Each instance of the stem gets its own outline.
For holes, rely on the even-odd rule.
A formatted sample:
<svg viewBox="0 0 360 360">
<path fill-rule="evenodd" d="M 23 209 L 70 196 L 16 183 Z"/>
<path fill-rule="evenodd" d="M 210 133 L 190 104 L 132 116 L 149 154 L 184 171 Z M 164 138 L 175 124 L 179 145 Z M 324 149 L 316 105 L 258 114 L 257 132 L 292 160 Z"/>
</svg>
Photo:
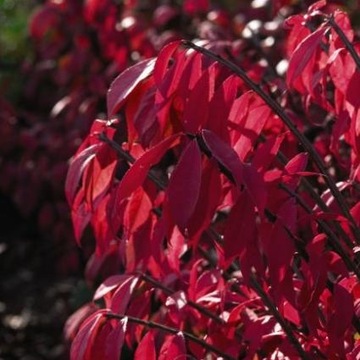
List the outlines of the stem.
<svg viewBox="0 0 360 360">
<path fill-rule="evenodd" d="M 290 130 L 304 148 L 311 156 L 314 162 L 322 174 L 331 192 L 338 203 L 345 217 L 348 219 L 352 226 L 353 230 L 358 242 L 360 242 L 360 232 L 350 212 L 346 202 L 334 181 L 328 173 L 322 159 L 310 142 L 297 128 L 289 116 L 285 113 L 280 105 L 257 84 L 253 82 L 242 68 L 207 49 L 196 45 L 190 41 L 183 40 L 183 44 L 184 46 L 195 50 L 223 65 L 232 71 L 243 80 L 246 85 L 259 96 L 264 100 L 264 101 L 283 122 Z"/>
<path fill-rule="evenodd" d="M 322 227 L 329 238 L 329 240 L 333 247 L 340 256 L 346 265 L 349 270 L 354 272 L 360 281 L 360 271 L 342 247 L 338 238 L 327 223 L 319 218 L 314 220 Z M 300 196 L 290 189 L 283 184 L 280 184 L 280 187 L 286 191 L 293 197 L 297 200 L 300 205 L 309 213 L 312 214 L 312 209 L 310 209 Z M 307 262 L 308 257 L 305 250 L 301 247 L 299 245 L 294 236 L 288 228 L 284 225 L 282 225 L 284 229 L 293 241 L 301 257 Z M 217 242 L 221 243 L 222 241 L 220 236 L 211 227 L 208 231 L 210 235 L 214 237 Z M 205 152 L 207 156 L 211 157 L 211 151 L 207 148 L 205 144 L 200 145 L 201 150 Z M 275 216 L 267 209 L 265 209 L 265 213 L 269 214 L 271 218 Z M 232 182 L 234 182 L 233 178 L 227 178 Z M 352 249 L 352 244 L 348 244 Z M 227 174 L 223 172 L 224 175 L 227 176 Z"/>
<path fill-rule="evenodd" d="M 261 286 L 254 275 L 253 273 L 250 278 L 250 283 L 251 285 L 262 299 L 264 303 L 269 309 L 275 318 L 281 326 L 286 334 L 291 343 L 298 352 L 302 359 L 306 360 L 306 359 L 310 360 L 310 358 L 301 345 L 298 339 L 296 338 L 292 329 L 287 322 L 282 316 L 276 307 Z"/>
<path fill-rule="evenodd" d="M 310 360 L 310 359 L 302 347 L 300 343 L 294 334 L 293 330 L 279 312 L 278 310 L 256 279 L 253 273 L 250 278 L 250 285 L 255 291 L 264 303 L 268 308 L 274 317 L 278 322 L 286 334 L 290 342 L 298 352 L 301 358 L 305 360 Z M 208 252 L 199 247 L 202 254 L 209 262 L 213 267 L 217 267 L 216 266 L 210 257 Z M 231 279 L 231 275 L 226 272 L 223 273 L 225 279 Z M 238 270 L 238 266 L 232 263 L 233 270 Z M 241 288 L 239 292 L 242 293 Z"/>
<path fill-rule="evenodd" d="M 186 303 L 200 312 L 218 323 L 223 324 L 225 324 L 225 321 L 207 309 L 196 303 L 190 300 L 186 300 Z M 163 291 L 168 295 L 170 295 L 175 294 L 173 290 L 160 283 L 153 278 L 146 274 L 142 273 L 140 273 L 140 275 L 145 281 L 150 283 Z"/>
<path fill-rule="evenodd" d="M 324 15 L 330 25 L 338 35 L 344 44 L 346 48 L 347 49 L 354 60 L 357 67 L 360 71 L 360 58 L 355 49 L 341 28 L 336 22 L 334 18 L 334 17 L 333 13 L 331 16 Z"/>
<path fill-rule="evenodd" d="M 112 313 L 107 313 L 106 316 L 110 318 L 120 319 L 127 318 L 130 322 L 145 326 L 149 328 L 161 330 L 168 333 L 176 335 L 176 334 L 181 333 L 187 340 L 198 344 L 208 351 L 224 359 L 231 360 L 235 360 L 237 359 L 225 353 L 220 350 L 209 344 L 204 340 L 184 331 L 179 331 L 178 329 L 174 328 L 152 321 L 148 321 L 134 317 L 126 315 Z"/>
<path fill-rule="evenodd" d="M 300 180 L 301 185 L 302 185 L 322 211 L 326 212 L 330 212 L 329 208 L 318 193 L 315 190 L 311 184 L 306 177 L 301 177 Z M 349 248 L 352 249 L 354 244 L 348 235 L 343 229 L 336 221 L 331 221 L 336 230 L 343 238 Z M 285 166 L 289 160 L 280 150 L 276 155 L 276 156 L 280 163 Z M 261 140 L 265 140 L 265 136 L 261 135 L 260 134 Z M 337 237 L 337 241 L 341 241 L 338 239 Z"/>
<path fill-rule="evenodd" d="M 301 177 L 300 180 L 301 185 L 302 185 L 322 211 L 327 212 L 331 212 L 329 208 L 318 193 L 315 190 L 311 184 L 306 177 Z M 353 247 L 353 243 L 349 236 L 337 222 L 333 221 L 332 223 L 336 230 L 344 239 L 344 240 L 351 250 Z M 285 166 L 289 160 L 281 151 L 277 152 L 276 157 L 281 164 Z M 265 137 L 262 135 L 260 135 L 261 139 L 265 141 Z M 337 241 L 341 241 L 338 238 Z"/>
<path fill-rule="evenodd" d="M 310 195 L 315 202 L 323 212 L 325 212 L 329 213 L 330 211 L 329 207 L 326 204 L 321 197 L 314 189 L 311 184 L 305 177 L 301 177 L 300 182 L 301 184 Z M 348 235 L 343 229 L 336 221 L 332 221 L 331 224 L 332 223 L 336 230 L 343 238 L 348 247 L 351 249 L 353 248 L 353 243 L 349 236 Z M 285 155 L 281 152 L 279 151 L 277 155 L 278 158 L 283 164 L 288 162 L 288 160 Z M 340 241 L 337 237 L 336 241 L 340 242 Z M 311 212 L 313 212 L 312 208 L 311 210 L 310 208 Z"/>
<path fill-rule="evenodd" d="M 346 265 L 349 271 L 353 271 L 360 281 L 360 271 L 343 248 L 342 247 L 337 236 L 326 222 L 320 219 L 314 219 L 317 223 L 324 231 L 328 236 L 329 241 L 333 247 L 340 256 Z M 299 205 L 303 207 L 303 208 L 307 213 L 312 214 L 312 209 L 308 207 L 308 206 L 299 195 L 290 189 L 284 184 L 280 184 L 279 186 L 290 195 L 295 198 Z"/>
<path fill-rule="evenodd" d="M 111 147 L 119 154 L 121 158 L 127 161 L 132 164 L 137 160 L 128 153 L 128 152 L 121 148 L 121 146 L 117 143 L 109 138 L 105 133 L 100 133 L 98 137 L 99 139 L 100 140 L 106 143 Z M 148 173 L 148 177 L 162 190 L 166 190 L 166 184 L 162 181 L 150 170 Z"/>
</svg>

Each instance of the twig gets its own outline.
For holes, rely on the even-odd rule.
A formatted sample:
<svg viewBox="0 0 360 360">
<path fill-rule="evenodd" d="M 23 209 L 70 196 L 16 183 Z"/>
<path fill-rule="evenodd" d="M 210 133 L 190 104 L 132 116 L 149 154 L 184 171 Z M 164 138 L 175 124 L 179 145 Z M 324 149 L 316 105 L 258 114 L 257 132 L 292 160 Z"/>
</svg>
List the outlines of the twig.
<svg viewBox="0 0 360 360">
<path fill-rule="evenodd" d="M 251 274 L 250 281 L 251 286 L 252 286 L 261 298 L 266 306 L 267 306 L 275 318 L 281 326 L 286 334 L 291 343 L 295 348 L 303 360 L 310 360 L 310 358 L 301 345 L 298 339 L 296 338 L 292 329 L 287 322 L 280 313 L 276 307 L 261 286 L 258 282 L 254 274 Z"/>
<path fill-rule="evenodd" d="M 181 333 L 187 340 L 198 344 L 208 351 L 224 359 L 231 360 L 235 360 L 237 359 L 225 353 L 220 350 L 209 344 L 204 340 L 189 333 L 185 331 L 181 331 L 178 329 L 167 326 L 156 322 L 143 320 L 132 316 L 112 313 L 107 313 L 106 317 L 110 318 L 121 319 L 127 318 L 129 322 L 130 322 L 145 326 L 149 328 L 157 329 L 175 335 Z"/>
<path fill-rule="evenodd" d="M 98 136 L 99 140 L 100 140 L 106 143 L 116 151 L 121 157 L 123 159 L 127 161 L 132 164 L 137 160 L 128 153 L 128 152 L 121 148 L 121 146 L 117 143 L 109 138 L 105 133 L 100 133 Z M 150 170 L 148 173 L 148 177 L 162 190 L 166 189 L 166 184 L 162 181 Z"/>
<path fill-rule="evenodd" d="M 264 291 L 261 286 L 256 279 L 255 275 L 251 273 L 250 280 L 250 285 L 255 291 L 280 325 L 289 339 L 291 343 L 298 352 L 301 357 L 301 359 L 305 360 L 310 359 L 302 347 L 300 343 L 294 334 L 292 328 L 288 324 L 286 320 L 281 315 L 276 307 L 268 296 Z M 200 250 L 202 254 L 209 262 L 211 264 L 216 268 L 216 264 L 214 264 L 208 253 L 200 247 Z M 229 279 L 232 277 L 226 272 L 224 272 L 224 278 Z M 234 263 L 231 266 L 234 271 L 239 269 Z"/>
<path fill-rule="evenodd" d="M 225 324 L 225 321 L 207 309 L 196 303 L 192 301 L 187 299 L 186 302 L 188 305 L 194 308 L 203 314 L 207 316 L 216 322 L 221 324 Z M 156 287 L 160 289 L 168 295 L 170 295 L 174 294 L 174 291 L 164 285 L 160 283 L 150 276 L 146 274 L 142 273 L 140 273 L 140 275 L 145 281 L 150 283 Z"/>
<path fill-rule="evenodd" d="M 300 180 L 301 185 L 302 185 L 322 211 L 329 213 L 330 209 L 321 197 L 315 190 L 311 184 L 306 177 L 301 177 Z M 343 229 L 336 221 L 331 221 L 336 230 L 343 238 L 349 248 L 352 249 L 353 247 L 353 243 L 349 236 Z M 284 166 L 288 163 L 289 159 L 280 151 L 275 155 L 280 162 Z M 266 138 L 262 135 L 260 135 L 261 139 Z M 337 241 L 341 241 L 338 238 Z"/>
<path fill-rule="evenodd" d="M 326 222 L 321 219 L 315 219 L 315 220 L 328 236 L 330 242 L 334 249 L 340 256 L 346 265 L 349 271 L 353 271 L 360 281 L 360 271 L 356 265 L 353 262 L 349 256 L 342 247 L 336 235 L 329 226 Z M 283 184 L 278 185 L 291 196 L 294 197 L 299 204 L 308 214 L 312 214 L 312 210 L 304 201 L 299 195 Z"/>
<path fill-rule="evenodd" d="M 355 49 L 341 28 L 336 22 L 333 14 L 329 16 L 328 16 L 324 14 L 325 17 L 330 25 L 339 36 L 342 41 L 347 49 L 354 60 L 359 71 L 360 69 L 360 58 Z"/>
<path fill-rule="evenodd" d="M 235 64 L 207 49 L 194 44 L 190 41 L 184 40 L 183 43 L 184 46 L 195 50 L 223 65 L 232 71 L 243 80 L 246 85 L 264 100 L 264 101 L 283 122 L 288 127 L 304 148 L 311 156 L 314 162 L 322 174 L 331 192 L 338 203 L 344 215 L 352 225 L 353 231 L 358 242 L 360 243 L 360 231 L 357 226 L 355 221 L 350 212 L 346 202 L 327 170 L 322 159 L 310 142 L 297 128 L 288 115 L 284 112 L 282 107 L 257 84 L 250 79 L 244 70 Z"/>
</svg>

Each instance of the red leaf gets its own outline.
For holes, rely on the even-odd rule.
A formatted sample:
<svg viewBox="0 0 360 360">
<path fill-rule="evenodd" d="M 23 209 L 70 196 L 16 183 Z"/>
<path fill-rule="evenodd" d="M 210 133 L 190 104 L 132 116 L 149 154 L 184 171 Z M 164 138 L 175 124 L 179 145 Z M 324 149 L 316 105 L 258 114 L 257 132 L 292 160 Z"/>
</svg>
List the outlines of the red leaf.
<svg viewBox="0 0 360 360">
<path fill-rule="evenodd" d="M 127 326 L 128 320 L 125 316 L 122 320 L 117 320 L 117 324 L 114 328 L 106 338 L 103 346 L 105 351 L 102 353 L 102 358 L 108 360 L 119 360 L 120 358 L 121 352 L 124 342 Z"/>
<path fill-rule="evenodd" d="M 80 240 L 84 230 L 89 223 L 91 218 L 91 214 L 90 210 L 84 201 L 84 190 L 82 187 L 78 193 L 77 193 L 73 202 L 71 211 L 71 215 L 74 231 L 75 238 L 79 246 L 80 244 Z"/>
<path fill-rule="evenodd" d="M 320 0 L 316 2 L 310 6 L 309 6 L 308 10 L 308 14 L 310 14 L 310 15 L 314 12 L 315 12 L 320 9 L 326 6 L 327 4 L 326 5 L 326 0 Z"/>
<path fill-rule="evenodd" d="M 120 284 L 120 285 L 115 291 L 111 300 L 111 307 L 110 307 L 113 312 L 121 314 L 124 314 L 127 308 L 132 294 L 137 285 L 139 278 L 138 276 L 132 275 L 127 280 Z"/>
<path fill-rule="evenodd" d="M 187 247 L 185 239 L 183 235 L 175 225 L 173 231 L 169 240 L 168 245 L 167 257 L 169 264 L 174 271 L 180 272 L 180 258 L 187 249 Z"/>
<path fill-rule="evenodd" d="M 344 48 L 340 48 L 335 50 L 332 54 L 327 61 L 327 63 L 329 66 L 329 74 L 335 86 L 342 94 L 346 94 L 347 87 L 350 79 L 354 73 L 356 68 L 356 65 L 352 58 L 346 51 Z"/>
<path fill-rule="evenodd" d="M 150 143 L 154 134 L 158 127 L 156 113 L 155 100 L 155 96 L 156 88 L 152 85 L 143 95 L 140 104 L 137 98 L 136 101 L 137 110 L 134 116 L 133 121 L 133 125 L 137 132 L 139 137 L 139 141 L 143 146 L 147 147 Z"/>
<path fill-rule="evenodd" d="M 252 359 L 258 350 L 261 346 L 261 342 L 263 335 L 271 333 L 274 327 L 275 319 L 265 315 L 260 318 L 250 309 L 246 309 L 246 310 L 242 312 L 241 318 L 244 324 L 244 331 L 243 336 L 245 341 L 249 343 L 246 355 L 247 355 L 249 359 Z"/>
<path fill-rule="evenodd" d="M 210 223 L 221 200 L 222 193 L 222 189 L 220 173 L 216 167 L 216 164 L 210 160 L 205 159 L 203 165 L 202 174 L 199 197 L 194 211 L 189 222 L 188 228 L 189 236 L 193 246 L 196 246 L 198 240 L 202 233 Z"/>
<path fill-rule="evenodd" d="M 191 270 L 190 277 L 188 293 L 189 297 L 193 300 L 197 302 L 202 301 L 212 303 L 221 301 L 221 295 L 224 289 L 225 284 L 223 279 L 219 270 L 217 269 L 206 270 L 200 273 L 194 266 Z"/>
<path fill-rule="evenodd" d="M 132 289 L 136 284 L 138 280 L 138 276 L 132 275 L 113 275 L 108 278 L 99 286 L 95 292 L 94 297 L 94 301 L 95 301 L 107 296 L 107 295 L 115 290 L 123 287 L 124 288 L 129 287 L 127 288 Z M 125 306 L 127 305 L 127 301 L 123 301 L 126 302 Z"/>
<path fill-rule="evenodd" d="M 108 278 L 99 286 L 95 292 L 94 297 L 93 296 L 94 301 L 98 300 L 105 296 L 107 294 L 114 290 L 121 284 L 128 281 L 134 277 L 131 275 L 127 275 L 123 274 L 125 275 L 115 275 Z"/>
<path fill-rule="evenodd" d="M 100 277 L 105 277 L 109 274 L 115 274 L 122 265 L 122 260 L 119 255 L 120 246 L 118 242 L 110 242 L 104 254 L 99 255 L 93 254 L 88 261 L 86 265 L 85 272 L 85 277 L 90 284 L 98 283 Z"/>
<path fill-rule="evenodd" d="M 297 326 L 300 326 L 300 317 L 299 312 L 292 304 L 285 300 L 283 304 L 282 303 L 282 307 L 281 311 L 283 316 Z"/>
<path fill-rule="evenodd" d="M 213 133 L 207 130 L 203 130 L 202 135 L 206 145 L 211 152 L 213 157 L 221 164 L 230 171 L 230 174 L 239 188 L 245 185 L 254 202 L 257 206 L 260 213 L 263 212 L 266 202 L 266 192 L 264 182 L 262 177 L 251 165 L 245 166 L 240 159 L 237 154 L 229 145 L 219 138 Z"/>
<path fill-rule="evenodd" d="M 285 229 L 284 225 L 292 232 L 294 229 L 296 218 L 296 205 L 291 197 L 290 199 L 286 201 L 278 211 L 278 219 L 272 227 L 271 233 L 265 234 L 266 239 L 262 240 L 266 243 L 265 250 L 268 260 L 269 271 L 274 289 L 278 289 L 279 284 L 284 281 L 286 287 L 286 277 L 288 269 L 290 266 L 295 250 L 293 241 Z M 280 296 L 283 294 L 276 294 Z"/>
<path fill-rule="evenodd" d="M 127 98 L 140 82 L 150 76 L 154 69 L 155 63 L 155 59 L 147 59 L 140 62 L 135 65 L 130 67 L 121 73 L 112 83 L 109 89 L 107 96 L 107 102 L 108 116 L 111 117 L 116 113 Z"/>
<path fill-rule="evenodd" d="M 212 66 L 206 70 L 196 84 L 194 88 L 190 93 L 189 98 L 185 105 L 183 117 L 184 118 L 183 122 L 185 131 L 189 133 L 196 133 L 204 122 L 205 124 L 208 119 L 209 113 L 209 104 L 214 92 L 213 86 L 211 86 L 211 82 L 214 78 L 213 71 L 214 67 Z"/>
<path fill-rule="evenodd" d="M 212 132 L 208 130 L 202 130 L 202 136 L 206 145 L 211 152 L 212 156 L 231 173 L 238 187 L 241 188 L 243 184 L 243 168 L 244 166 L 237 154 L 231 147 L 216 135 Z"/>
<path fill-rule="evenodd" d="M 316 48 L 318 47 L 325 33 L 328 29 L 328 27 L 319 27 L 316 31 L 312 33 L 300 42 L 294 51 L 290 59 L 287 74 L 287 82 L 288 86 L 291 86 L 292 82 L 302 73 L 312 57 L 315 55 Z"/>
<path fill-rule="evenodd" d="M 89 358 L 89 360 L 103 358 L 105 355 L 105 348 L 107 340 L 107 338 L 112 331 L 112 325 L 110 321 L 104 321 L 96 334 L 96 336 L 94 340 L 88 350 Z"/>
<path fill-rule="evenodd" d="M 124 229 L 127 237 L 129 237 L 139 229 L 147 220 L 153 207 L 152 203 L 145 191 L 139 187 L 132 195 L 127 205 L 124 216 Z"/>
<path fill-rule="evenodd" d="M 247 92 L 234 102 L 229 118 L 229 124 L 232 123 L 236 130 L 234 133 L 236 137 L 232 142 L 234 149 L 242 161 L 245 161 L 246 157 L 252 149 L 260 134 L 266 122 L 271 114 L 271 109 L 260 99 L 254 96 L 251 92 Z"/>
<path fill-rule="evenodd" d="M 190 300 L 195 300 L 196 298 L 196 283 L 199 277 L 199 273 L 202 269 L 201 263 L 202 265 L 202 259 L 197 259 L 192 265 L 189 278 L 189 283 L 188 296 Z"/>
<path fill-rule="evenodd" d="M 136 267 L 139 271 L 139 267 L 146 268 L 147 262 L 152 253 L 151 244 L 150 242 L 152 226 L 152 217 L 154 216 L 152 213 L 153 204 L 144 190 L 140 186 L 131 196 L 126 208 L 124 216 L 124 236 L 128 239 L 126 245 L 126 268 L 128 272 L 134 271 Z"/>
<path fill-rule="evenodd" d="M 171 175 L 167 191 L 169 201 L 170 211 L 176 224 L 178 225 L 180 229 L 184 229 L 195 208 L 199 196 L 201 180 L 201 154 L 195 139 L 185 149 L 176 167 Z"/>
<path fill-rule="evenodd" d="M 92 314 L 98 310 L 98 308 L 92 301 L 91 303 L 87 303 L 80 308 L 67 319 L 64 328 L 64 334 L 66 339 L 72 341 L 76 335 L 77 331 L 78 333 L 79 328 L 86 318 L 87 318 Z"/>
<path fill-rule="evenodd" d="M 290 160 L 285 167 L 285 171 L 289 174 L 291 175 L 295 175 L 299 172 L 302 172 L 306 167 L 308 159 L 308 154 L 306 153 L 299 153 Z"/>
<path fill-rule="evenodd" d="M 127 321 L 126 317 L 120 320 L 105 321 L 107 320 L 104 316 L 98 324 L 94 328 L 89 329 L 85 326 L 84 331 L 89 330 L 89 341 L 84 342 L 84 349 L 86 345 L 86 350 L 84 354 L 80 351 L 76 359 L 87 360 L 95 360 L 102 359 L 119 360 L 125 336 Z M 100 315 L 100 317 L 107 314 L 109 310 L 102 310 Z"/>
<path fill-rule="evenodd" d="M 111 194 L 106 194 L 101 200 L 101 201 L 96 204 L 96 209 L 94 209 L 92 215 L 91 220 L 91 224 L 94 234 L 96 241 L 96 255 L 102 255 L 105 253 L 114 237 L 113 228 L 112 230 L 111 224 L 108 220 L 107 212 L 107 208 L 109 204 L 111 198 Z"/>
<path fill-rule="evenodd" d="M 154 70 L 154 78 L 157 86 L 160 87 L 161 83 L 162 83 L 168 68 L 171 57 L 175 52 L 179 46 L 180 42 L 181 41 L 176 41 L 168 44 L 161 49 L 157 58 Z"/>
<path fill-rule="evenodd" d="M 179 82 L 178 87 L 178 95 L 182 98 L 186 99 L 190 96 L 196 84 L 197 84 L 203 73 L 202 69 L 203 57 L 202 53 L 194 52 L 186 53 L 186 60 L 182 74 L 181 82 Z"/>
<path fill-rule="evenodd" d="M 134 360 L 156 360 L 156 355 L 155 342 L 154 335 L 152 331 L 150 331 L 146 333 L 146 334 L 142 339 L 137 348 L 134 356 Z"/>
<path fill-rule="evenodd" d="M 224 239 L 224 248 L 226 260 L 231 260 L 235 257 L 240 257 L 241 270 L 245 279 L 249 279 L 251 268 L 253 265 L 257 269 L 261 269 L 261 257 L 258 244 L 258 233 L 256 223 L 256 215 L 253 202 L 251 198 L 247 192 L 242 192 L 236 203 L 231 210 L 225 230 Z"/>
<path fill-rule="evenodd" d="M 330 148 L 331 152 L 335 154 L 335 156 L 339 156 L 339 151 L 340 145 L 339 140 L 343 134 L 347 132 L 349 128 L 350 122 L 350 118 L 348 112 L 342 110 L 338 116 L 338 117 L 333 126 L 331 135 L 331 139 Z"/>
<path fill-rule="evenodd" d="M 148 78 L 138 84 L 138 85 L 127 98 L 125 110 L 126 127 L 127 131 L 127 141 L 130 148 L 135 144 L 133 143 L 139 142 L 144 146 L 142 143 L 143 136 L 150 130 L 150 135 L 151 135 L 151 129 L 157 126 L 156 108 L 154 107 L 156 89 L 153 78 Z M 151 140 L 151 136 L 149 135 L 149 140 Z"/>
<path fill-rule="evenodd" d="M 358 226 L 360 226 L 360 201 L 359 201 L 351 208 L 350 212 L 355 221 Z"/>
<path fill-rule="evenodd" d="M 354 312 L 353 297 L 344 287 L 339 284 L 334 284 L 333 303 L 334 308 L 327 325 L 328 333 L 331 347 L 343 357 L 344 355 L 344 339 L 343 337 L 346 330 L 351 326 L 351 322 Z"/>
<path fill-rule="evenodd" d="M 360 88 L 360 73 L 357 69 L 350 79 L 348 85 L 346 94 L 346 98 L 355 108 L 359 108 L 360 106 L 360 101 L 359 96 L 356 95 L 359 94 Z"/>
<path fill-rule="evenodd" d="M 71 162 L 67 175 L 65 183 L 65 191 L 68 203 L 72 206 L 75 196 L 76 192 L 77 192 L 80 180 L 86 168 L 95 156 L 98 150 L 103 144 L 99 143 L 90 146 L 86 148 L 74 157 Z"/>
<path fill-rule="evenodd" d="M 174 47 L 178 46 L 178 42 L 169 44 L 169 53 L 165 52 L 165 58 L 160 54 L 156 62 L 160 62 L 160 68 L 161 69 L 157 68 L 156 77 L 156 83 L 158 87 L 160 97 L 164 97 L 165 99 L 169 99 L 176 89 L 178 88 L 180 81 L 184 81 L 183 77 L 184 67 L 187 59 L 185 51 L 175 52 Z M 169 60 L 171 55 L 173 55 L 173 62 L 168 69 L 166 65 Z"/>
<path fill-rule="evenodd" d="M 287 164 L 284 169 L 284 174 L 282 178 L 282 180 L 287 186 L 291 188 L 295 188 L 298 183 L 300 176 L 313 175 L 315 174 L 310 173 L 312 174 L 305 173 L 305 175 L 303 171 L 306 167 L 308 159 L 308 154 L 306 153 L 299 153 L 290 160 Z"/>
<path fill-rule="evenodd" d="M 85 174 L 84 178 L 85 190 L 85 198 L 88 204 L 92 205 L 100 196 L 104 194 L 109 187 L 112 181 L 113 176 L 117 163 L 117 155 L 115 151 L 106 144 L 102 143 L 100 147 L 97 149 L 96 156 L 90 164 L 88 169 Z"/>
<path fill-rule="evenodd" d="M 257 172 L 255 168 L 250 164 L 243 167 L 243 177 L 246 188 L 254 203 L 257 207 L 259 214 L 263 214 L 267 201 L 267 192 L 264 179 L 261 174 Z"/>
<path fill-rule="evenodd" d="M 224 138 L 226 131 L 226 122 L 223 120 L 228 118 L 231 110 L 232 105 L 236 97 L 240 79 L 236 75 L 232 75 L 227 78 L 220 86 L 216 91 L 210 102 L 209 107 L 209 114 L 212 115 L 208 117 L 208 121 L 206 125 L 207 128 L 222 138 Z"/>
<path fill-rule="evenodd" d="M 175 146 L 179 143 L 180 138 L 183 134 L 176 134 L 172 136 L 165 139 L 147 151 L 138 159 L 134 163 L 124 176 L 119 185 L 117 191 L 116 197 L 118 204 L 124 199 L 130 196 L 132 192 L 136 190 L 144 181 L 151 167 L 160 161 L 160 160 L 169 149 Z"/>
<path fill-rule="evenodd" d="M 268 138 L 265 143 L 261 145 L 257 148 L 251 163 L 254 168 L 256 168 L 259 173 L 262 173 L 267 170 L 276 156 L 284 139 L 284 135 L 279 135 L 279 136 Z"/>
<path fill-rule="evenodd" d="M 70 360 L 91 360 L 91 347 L 92 347 L 98 331 L 99 331 L 99 328 L 103 322 L 103 317 L 105 310 L 99 310 L 84 321 L 84 322 L 81 326 L 79 331 L 71 345 L 70 356 Z"/>
<path fill-rule="evenodd" d="M 178 360 L 182 359 L 185 360 L 187 357 L 186 352 L 185 339 L 182 333 L 180 332 L 175 335 L 168 336 L 162 346 L 160 350 L 160 351 L 158 359 L 161 360 L 173 360 L 177 359 Z"/>
<path fill-rule="evenodd" d="M 354 34 L 348 14 L 342 11 L 338 10 L 337 9 L 334 13 L 334 19 L 337 24 L 350 42 L 353 42 Z M 332 34 L 334 43 L 336 47 L 336 48 L 340 48 L 344 47 L 343 41 L 341 39 L 333 27 L 332 30 Z"/>
</svg>

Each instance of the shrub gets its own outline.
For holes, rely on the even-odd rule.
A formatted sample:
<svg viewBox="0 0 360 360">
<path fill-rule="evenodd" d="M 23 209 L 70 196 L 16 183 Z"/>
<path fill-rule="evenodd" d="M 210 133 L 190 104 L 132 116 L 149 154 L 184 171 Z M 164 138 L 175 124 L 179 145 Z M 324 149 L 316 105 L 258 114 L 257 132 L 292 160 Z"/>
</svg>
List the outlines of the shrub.
<svg viewBox="0 0 360 360">
<path fill-rule="evenodd" d="M 347 14 L 332 3 L 318 1 L 302 12 L 299 5 L 284 1 L 273 1 L 266 7 L 244 7 L 243 11 L 231 12 L 203 1 L 185 1 L 183 6 L 125 2 L 120 6 L 111 1 L 63 2 L 53 1 L 46 4 L 34 18 L 31 29 L 33 36 L 43 40 L 38 53 L 42 59 L 58 58 L 72 46 L 53 77 L 64 97 L 53 108 L 53 115 L 68 127 L 57 134 L 86 133 L 91 118 L 101 107 L 106 86 L 111 77 L 103 78 L 104 71 L 123 71 L 111 84 L 106 99 L 107 115 L 98 117 L 72 159 L 66 180 L 66 196 L 70 207 L 77 244 L 94 249 L 86 270 L 87 282 L 96 288 L 93 302 L 82 307 L 67 322 L 65 334 L 72 342 L 71 359 L 167 358 L 282 359 L 356 359 L 359 355 L 359 221 L 358 90 L 360 62 L 357 38 Z M 76 109 L 90 96 L 92 103 L 84 121 Z M 94 244 L 82 235 L 89 226 L 94 234 Z M 76 31 L 69 44 L 68 28 Z M 89 63 L 82 57 L 84 53 L 93 60 Z M 51 136 L 46 144 L 56 144 Z"/>
</svg>

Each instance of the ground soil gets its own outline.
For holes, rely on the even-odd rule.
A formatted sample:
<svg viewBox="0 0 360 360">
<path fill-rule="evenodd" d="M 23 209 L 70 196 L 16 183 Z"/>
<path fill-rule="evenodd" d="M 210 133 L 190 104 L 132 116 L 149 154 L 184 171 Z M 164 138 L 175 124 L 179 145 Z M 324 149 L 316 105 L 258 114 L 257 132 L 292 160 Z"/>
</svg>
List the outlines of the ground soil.
<svg viewBox="0 0 360 360">
<path fill-rule="evenodd" d="M 10 360 L 14 359 L 29 360 L 62 360 L 68 359 L 68 347 L 63 338 L 63 329 L 64 323 L 68 317 L 79 305 L 78 295 L 82 287 L 82 269 L 70 274 L 59 274 L 55 266 L 59 250 L 64 252 L 64 249 L 54 248 L 51 243 L 45 241 L 37 232 L 34 220 L 22 218 L 8 198 L 0 193 L 0 360 Z"/>
</svg>

